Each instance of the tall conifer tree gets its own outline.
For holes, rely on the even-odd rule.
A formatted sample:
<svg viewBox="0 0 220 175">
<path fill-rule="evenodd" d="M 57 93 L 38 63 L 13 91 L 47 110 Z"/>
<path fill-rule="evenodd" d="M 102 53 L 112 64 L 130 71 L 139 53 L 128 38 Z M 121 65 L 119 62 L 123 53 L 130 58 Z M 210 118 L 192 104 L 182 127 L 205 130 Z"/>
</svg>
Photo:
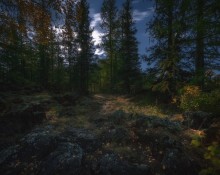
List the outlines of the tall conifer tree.
<svg viewBox="0 0 220 175">
<path fill-rule="evenodd" d="M 108 63 L 107 61 L 109 71 L 108 69 L 110 91 L 112 92 L 113 90 L 116 78 L 117 60 L 117 54 L 116 56 L 117 48 L 117 40 L 118 35 L 117 34 L 119 26 L 118 23 L 118 18 L 117 20 L 118 13 L 115 0 L 104 0 L 101 10 L 101 19 L 102 19 L 101 23 L 101 27 L 103 30 L 105 34 L 102 38 L 102 45 L 107 55 Z"/>
<path fill-rule="evenodd" d="M 151 36 L 155 39 L 154 45 L 150 49 L 151 53 L 148 60 L 154 67 L 155 76 L 157 79 L 153 87 L 153 89 L 169 93 L 169 95 L 173 95 L 177 91 L 180 80 L 181 66 L 183 56 L 182 53 L 183 38 L 186 34 L 187 29 L 185 23 L 185 8 L 182 1 L 169 0 L 165 1 L 161 0 L 156 0 L 155 3 L 156 7 L 155 10 L 155 14 L 153 18 L 149 24 L 149 28 Z"/>
<path fill-rule="evenodd" d="M 132 13 L 131 0 L 126 0 L 126 1 L 123 5 L 120 18 L 121 23 L 121 27 L 120 48 L 120 55 L 121 53 L 120 62 L 119 75 L 122 83 L 123 89 L 126 93 L 129 93 L 135 89 L 139 86 L 140 86 L 140 65 L 138 51 L 138 43 L 136 38 L 135 35 L 137 31 L 133 20 Z"/>
<path fill-rule="evenodd" d="M 91 63 L 93 62 L 94 54 L 94 48 L 92 40 L 92 30 L 90 27 L 89 8 L 89 6 L 86 0 L 80 0 L 77 5 L 76 7 L 76 11 L 77 29 L 76 28 L 77 36 L 77 41 L 76 39 L 77 45 L 77 51 L 78 49 L 77 57 L 76 68 L 78 73 L 79 79 L 78 85 L 78 89 L 82 94 L 88 93 L 89 87 L 89 76 Z"/>
</svg>

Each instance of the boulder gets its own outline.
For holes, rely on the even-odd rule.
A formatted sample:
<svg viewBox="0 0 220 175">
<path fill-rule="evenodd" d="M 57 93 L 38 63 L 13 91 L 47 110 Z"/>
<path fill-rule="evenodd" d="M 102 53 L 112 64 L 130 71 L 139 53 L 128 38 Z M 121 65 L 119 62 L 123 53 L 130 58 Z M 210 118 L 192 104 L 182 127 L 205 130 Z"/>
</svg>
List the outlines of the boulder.
<svg viewBox="0 0 220 175">
<path fill-rule="evenodd" d="M 187 175 L 198 174 L 198 167 L 196 163 L 192 161 L 189 157 L 180 150 L 178 149 L 173 149 L 167 148 L 164 155 L 163 154 L 163 158 L 161 162 L 161 174 L 164 175 Z"/>
<path fill-rule="evenodd" d="M 18 145 L 5 149 L 0 152 L 0 174 L 14 175 L 15 174 L 41 174 L 45 175 L 62 174 L 79 174 L 81 167 L 81 163 L 83 155 L 83 149 L 77 143 L 73 143 L 67 142 L 68 139 L 71 140 L 71 138 L 63 138 L 61 133 L 56 131 L 52 126 L 49 125 L 42 128 L 38 128 L 34 130 L 21 139 Z"/>
<path fill-rule="evenodd" d="M 10 162 L 12 158 L 17 158 L 17 154 L 19 150 L 20 147 L 17 145 L 13 146 L 12 146 L 8 148 L 1 151 L 0 152 L 0 165 L 4 164 L 6 162 Z"/>
<path fill-rule="evenodd" d="M 61 174 L 70 175 L 78 175 L 80 171 L 81 167 L 81 164 L 83 155 L 83 151 L 79 145 L 70 143 L 68 142 L 64 142 L 66 143 L 60 143 L 54 151 L 48 155 L 41 165 L 41 169 L 39 172 L 39 174 L 46 175 L 51 175 L 58 174 L 63 175 Z"/>
<path fill-rule="evenodd" d="M 146 165 L 130 164 L 126 162 L 121 160 L 118 155 L 112 152 L 110 152 L 102 155 L 99 159 L 96 165 L 96 166 L 93 167 L 94 174 L 99 175 L 119 175 L 117 174 L 124 175 L 148 175 L 150 171 L 149 167 Z"/>
<path fill-rule="evenodd" d="M 120 128 L 116 128 L 110 129 L 108 130 L 103 132 L 102 137 L 103 142 L 114 142 L 122 144 L 127 143 L 131 140 L 130 137 L 129 132 L 127 131 L 128 130 L 122 127 L 118 127 Z"/>
<path fill-rule="evenodd" d="M 182 147 L 182 145 L 180 141 L 173 135 L 162 130 L 160 130 L 156 131 L 152 129 L 146 130 L 140 129 L 136 131 L 137 139 L 138 137 L 137 141 L 140 143 L 148 145 L 152 150 L 155 156 L 161 154 L 158 152 L 163 151 L 163 153 L 165 149 L 169 147 L 170 148 L 174 148 L 181 149 Z"/>
<path fill-rule="evenodd" d="M 49 153 L 55 149 L 56 149 L 57 145 L 60 140 L 59 133 L 55 131 L 53 127 L 49 125 L 42 128 L 38 128 L 34 130 L 30 133 L 23 137 L 20 142 L 20 146 L 22 147 L 19 154 L 21 160 L 27 161 L 29 158 L 33 156 L 37 158 L 37 159 L 41 159 L 48 155 L 48 153 Z"/>
<path fill-rule="evenodd" d="M 15 133 L 21 133 L 26 131 L 30 129 L 34 126 L 38 124 L 40 124 L 46 119 L 46 115 L 44 106 L 42 104 L 38 103 L 32 103 L 28 104 L 23 104 L 12 107 L 12 109 L 1 114 L 1 123 L 2 127 L 0 127 L 0 132 L 5 134 L 6 135 L 12 135 Z"/>
<path fill-rule="evenodd" d="M 123 165 L 121 160 L 120 160 L 119 156 L 114 153 L 108 153 L 104 155 L 102 155 L 102 156 L 98 162 L 98 163 L 95 169 L 95 173 L 99 175 L 113 175 L 122 174 L 120 175 L 126 174 L 126 171 L 124 165 Z"/>
<path fill-rule="evenodd" d="M 7 175 L 23 174 L 42 175 L 61 175 L 63 174 L 72 175 L 149 175 L 154 174 L 169 175 L 179 174 L 184 175 L 198 174 L 198 167 L 194 160 L 186 152 L 180 138 L 172 133 L 174 132 L 178 132 L 179 124 L 177 123 L 168 121 L 168 119 L 161 119 L 153 117 L 145 117 L 138 117 L 133 124 L 132 130 L 137 138 L 137 142 L 131 144 L 137 144 L 149 148 L 149 151 L 144 156 L 148 153 L 154 158 L 155 162 L 151 163 L 139 162 L 144 164 L 138 164 L 136 159 L 129 162 L 129 158 L 125 161 L 126 157 L 120 158 L 120 156 L 111 150 L 105 150 L 110 148 L 101 147 L 101 142 L 94 133 L 87 129 L 67 127 L 57 131 L 55 126 L 47 125 L 34 129 L 20 140 L 16 145 L 3 150 L 0 153 L 0 174 Z M 118 127 L 109 128 L 108 132 L 103 134 L 102 141 L 113 141 L 119 143 L 130 143 L 130 133 L 128 129 L 115 125 Z M 144 152 L 140 147 L 140 155 Z"/>
<path fill-rule="evenodd" d="M 78 128 L 67 128 L 65 132 L 60 135 L 68 140 L 67 141 L 79 144 L 84 151 L 88 152 L 92 152 L 96 150 L 97 148 L 101 146 L 101 144 L 99 140 L 98 139 L 95 134 L 94 134 L 90 131 L 86 129 Z"/>
<path fill-rule="evenodd" d="M 164 118 L 159 118 L 155 116 L 141 116 L 137 118 L 133 124 L 134 127 L 139 128 L 149 129 L 152 128 L 158 128 L 160 127 L 168 130 L 174 133 L 174 132 L 178 132 L 181 131 L 181 127 L 180 123 L 172 121 L 168 120 L 170 119 Z"/>
</svg>

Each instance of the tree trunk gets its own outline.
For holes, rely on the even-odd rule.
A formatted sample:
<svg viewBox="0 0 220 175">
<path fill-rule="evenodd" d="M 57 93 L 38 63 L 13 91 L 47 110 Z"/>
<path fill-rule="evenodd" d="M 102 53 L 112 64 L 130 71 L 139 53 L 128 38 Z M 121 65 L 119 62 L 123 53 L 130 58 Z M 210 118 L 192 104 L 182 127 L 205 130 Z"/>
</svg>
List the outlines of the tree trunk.
<svg viewBox="0 0 220 175">
<path fill-rule="evenodd" d="M 204 63 L 204 20 L 204 16 L 203 12 L 204 8 L 204 0 L 197 0 L 197 18 L 196 35 L 196 52 L 195 63 L 196 79 L 199 86 L 203 88 L 204 86 L 204 74 L 205 70 Z"/>
</svg>

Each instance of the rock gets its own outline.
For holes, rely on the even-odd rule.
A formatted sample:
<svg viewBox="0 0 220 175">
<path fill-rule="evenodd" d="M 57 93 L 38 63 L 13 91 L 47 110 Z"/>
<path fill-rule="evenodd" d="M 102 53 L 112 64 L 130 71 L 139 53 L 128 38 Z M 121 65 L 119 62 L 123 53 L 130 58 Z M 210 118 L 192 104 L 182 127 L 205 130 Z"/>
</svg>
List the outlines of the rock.
<svg viewBox="0 0 220 175">
<path fill-rule="evenodd" d="M 165 118 L 166 119 L 155 117 L 157 116 L 142 116 L 138 118 L 133 125 L 134 126 L 137 128 L 142 128 L 146 129 L 153 128 L 157 128 L 161 127 L 167 129 L 172 132 L 177 132 L 181 131 L 181 127 L 179 123 L 177 122 L 171 121 Z"/>
<path fill-rule="evenodd" d="M 100 175 L 116 175 L 120 174 L 121 175 L 126 174 L 126 171 L 124 165 L 123 165 L 121 160 L 120 160 L 119 156 L 114 153 L 108 153 L 104 155 L 100 158 L 100 159 L 96 167 L 95 168 L 95 174 Z"/>
<path fill-rule="evenodd" d="M 110 129 L 107 131 L 106 131 L 102 134 L 102 138 L 103 142 L 110 142 L 123 143 L 121 144 L 128 143 L 130 141 L 130 137 L 129 132 L 124 128 L 120 127 L 118 128 Z"/>
<path fill-rule="evenodd" d="M 212 121 L 212 115 L 209 113 L 204 112 L 200 111 L 195 111 L 197 112 L 186 112 L 183 114 L 184 120 L 182 123 L 186 126 L 190 128 L 197 129 L 202 129 L 207 128 L 211 125 Z"/>
<path fill-rule="evenodd" d="M 17 145 L 13 146 L 12 146 L 7 149 L 1 151 L 0 154 L 1 155 L 0 158 L 0 165 L 5 162 L 8 162 L 10 158 L 14 157 L 15 159 L 16 157 L 17 152 L 18 154 L 19 146 Z"/>
<path fill-rule="evenodd" d="M 117 154 L 113 153 L 110 152 L 103 155 L 102 156 L 99 160 L 97 164 L 94 168 L 94 174 L 99 175 L 119 175 L 117 174 L 124 175 L 148 175 L 150 171 L 149 167 L 146 165 L 138 165 L 130 164 L 121 160 Z"/>
<path fill-rule="evenodd" d="M 136 134 L 137 134 L 138 140 L 138 142 L 145 144 L 147 144 L 152 150 L 155 155 L 158 155 L 160 150 L 164 151 L 167 148 L 174 148 L 181 149 L 182 147 L 182 146 L 181 142 L 176 139 L 172 134 L 165 132 L 162 130 L 160 130 L 156 131 L 151 129 L 146 131 L 147 130 L 139 129 Z"/>
<path fill-rule="evenodd" d="M 101 144 L 97 137 L 90 131 L 86 129 L 76 128 L 68 128 L 62 135 L 62 137 L 67 138 L 67 142 L 68 141 L 79 144 L 83 149 L 84 151 L 88 152 L 92 152 L 96 150 L 97 148 L 101 146 Z"/>
<path fill-rule="evenodd" d="M 112 151 L 106 150 L 101 146 L 101 142 L 94 133 L 87 129 L 69 127 L 57 132 L 56 127 L 49 125 L 43 126 L 35 129 L 25 136 L 14 146 L 8 148 L 0 152 L 0 174 L 5 175 L 25 174 L 40 175 L 61 175 L 63 174 L 72 175 L 149 175 L 154 174 L 169 175 L 179 174 L 184 175 L 198 174 L 198 166 L 188 155 L 181 143 L 181 139 L 174 135 L 169 131 L 177 130 L 178 126 L 175 122 L 171 122 L 166 119 L 156 119 L 152 117 L 137 118 L 133 125 L 137 128 L 132 130 L 137 137 L 136 143 L 144 147 L 139 148 L 138 156 L 142 154 L 146 157 L 148 152 L 143 152 L 142 148 L 148 147 L 150 156 L 156 160 L 151 165 L 145 164 L 137 164 L 138 160 L 132 160 L 133 163 L 125 161 L 126 157 L 124 155 L 122 160 L 117 153 Z M 103 135 L 103 141 L 114 141 L 118 143 L 129 143 L 130 139 L 130 134 L 127 128 L 120 127 L 110 128 L 110 132 Z M 166 129 L 167 124 L 169 129 Z"/>
<path fill-rule="evenodd" d="M 32 165 L 34 160 L 39 161 L 42 159 L 55 149 L 57 144 L 56 139 L 57 135 L 51 130 L 53 129 L 48 126 L 44 128 L 34 129 L 36 130 L 34 130 L 23 138 L 17 145 L 4 150 L 0 153 L 0 157 L 3 157 L 0 162 L 0 174 L 9 174 L 7 175 L 21 174 L 25 172 L 27 174 L 31 174 L 31 170 L 28 169 L 30 163 Z"/>
<path fill-rule="evenodd" d="M 81 167 L 81 163 L 83 155 L 83 151 L 79 145 L 67 142 L 65 143 L 60 143 L 57 147 L 52 153 L 48 155 L 44 162 L 42 163 L 40 173 L 38 174 L 49 175 L 59 174 L 62 175 L 62 174 L 69 175 L 78 175 L 80 171 Z"/>
<path fill-rule="evenodd" d="M 44 157 L 49 153 L 55 149 L 58 143 L 59 139 L 59 133 L 54 131 L 53 127 L 49 125 L 43 128 L 38 128 L 34 130 L 21 139 L 20 144 L 22 147 L 22 148 L 19 154 L 22 160 L 28 160 L 31 156 L 35 156 L 36 158 L 40 159 Z"/>
<path fill-rule="evenodd" d="M 52 174 L 60 175 L 64 174 L 69 175 L 82 175 L 84 174 L 89 175 L 91 174 L 100 175 L 104 174 L 115 175 L 119 174 L 124 175 L 137 175 L 148 174 L 150 168 L 146 165 L 130 164 L 120 159 L 118 155 L 113 152 L 102 153 L 98 158 L 94 157 L 86 162 L 83 158 L 90 155 L 101 145 L 94 134 L 89 131 L 84 129 L 70 128 L 63 132 L 56 131 L 54 127 L 49 125 L 34 130 L 23 138 L 21 140 L 17 145 L 4 150 L 0 152 L 0 174 L 9 175 L 19 174 L 48 175 L 54 175 Z"/>
<path fill-rule="evenodd" d="M 196 164 L 185 154 L 181 151 L 177 149 L 172 149 L 168 148 L 165 152 L 165 153 L 161 162 L 161 174 L 166 175 L 185 175 L 198 174 L 198 168 Z"/>
<path fill-rule="evenodd" d="M 70 143 L 65 140 L 71 140 L 71 138 L 63 138 L 60 132 L 55 131 L 54 127 L 49 125 L 42 128 L 38 128 L 34 130 L 21 139 L 18 145 L 11 147 L 0 152 L 0 174 L 14 175 L 15 174 L 42 174 L 46 175 L 59 174 L 79 174 L 81 167 L 81 163 L 84 151 L 82 149 L 77 143 Z"/>
<path fill-rule="evenodd" d="M 150 167 L 148 165 L 142 164 L 138 165 L 140 164 L 135 164 L 137 165 L 130 165 L 129 169 L 128 167 L 129 172 L 127 172 L 127 174 L 132 175 L 148 175 L 152 174 L 150 172 Z"/>
<path fill-rule="evenodd" d="M 41 124 L 46 118 L 46 113 L 43 111 L 45 110 L 43 106 L 44 105 L 42 105 L 38 103 L 32 103 L 28 104 L 22 104 L 12 108 L 13 109 L 2 114 L 2 119 L 1 123 L 2 127 L 0 127 L 0 132 L 5 134 L 6 135 L 12 135 L 15 133 L 21 133 L 26 131 L 30 129 L 34 126 L 38 124 Z"/>
</svg>

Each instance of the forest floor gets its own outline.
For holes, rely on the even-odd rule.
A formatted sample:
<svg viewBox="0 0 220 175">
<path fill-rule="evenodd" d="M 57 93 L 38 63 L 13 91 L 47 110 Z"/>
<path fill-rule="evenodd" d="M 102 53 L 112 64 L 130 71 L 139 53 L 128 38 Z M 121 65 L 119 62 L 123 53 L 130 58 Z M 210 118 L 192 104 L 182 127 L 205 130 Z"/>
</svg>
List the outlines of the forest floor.
<svg viewBox="0 0 220 175">
<path fill-rule="evenodd" d="M 184 167 L 188 169 L 182 174 L 194 174 L 209 165 L 203 158 L 204 149 L 192 146 L 192 140 L 196 138 L 203 138 L 205 134 L 203 130 L 199 129 L 193 129 L 186 126 L 182 125 L 184 118 L 182 114 L 177 110 L 165 104 L 161 105 L 145 101 L 143 97 L 133 97 L 99 94 L 83 97 L 68 94 L 64 95 L 52 95 L 46 92 L 30 95 L 15 95 L 8 98 L 6 94 L 1 101 L 11 105 L 4 105 L 3 111 L 1 117 L 1 133 L 0 148 L 3 150 L 16 143 L 25 135 L 29 133 L 34 128 L 52 126 L 56 132 L 63 133 L 69 128 L 84 129 L 90 131 L 98 138 L 100 145 L 94 152 L 86 155 L 84 159 L 88 161 L 92 157 L 98 157 L 108 151 L 112 152 L 118 156 L 121 160 L 137 165 L 147 165 L 151 169 L 149 174 L 180 174 Z M 33 122 L 25 122 L 24 120 L 30 119 L 30 113 L 34 115 Z M 44 122 L 39 121 L 34 119 L 35 117 L 42 118 Z M 11 121 L 6 117 L 12 117 Z M 19 115 L 24 118 L 18 119 Z"/>
</svg>

